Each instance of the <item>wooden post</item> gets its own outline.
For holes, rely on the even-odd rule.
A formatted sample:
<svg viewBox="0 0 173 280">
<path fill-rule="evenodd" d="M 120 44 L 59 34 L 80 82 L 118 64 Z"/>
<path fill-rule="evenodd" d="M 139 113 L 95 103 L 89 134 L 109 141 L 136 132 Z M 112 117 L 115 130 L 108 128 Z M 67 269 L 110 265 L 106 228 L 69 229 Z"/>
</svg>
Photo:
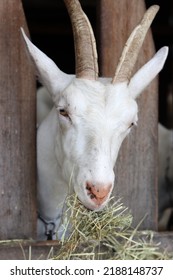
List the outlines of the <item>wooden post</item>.
<svg viewBox="0 0 173 280">
<path fill-rule="evenodd" d="M 0 3 L 0 239 L 29 238 L 35 238 L 36 228 L 36 204 L 35 200 L 36 194 L 36 175 L 35 152 L 35 79 L 25 52 L 23 41 L 21 36 L 20 27 L 22 26 L 27 30 L 21 2 L 20 0 L 1 0 Z"/>
<path fill-rule="evenodd" d="M 157 113 L 158 109 L 157 79 L 152 83 L 137 101 L 139 106 L 139 118 L 138 125 L 124 142 L 120 151 L 115 170 L 116 178 L 116 182 L 114 190 L 114 195 L 123 198 L 123 202 L 131 211 L 134 217 L 134 227 L 145 217 L 145 219 L 140 228 L 147 229 L 157 230 L 157 156 L 158 152 L 157 147 L 157 129 L 158 117 Z M 133 29 L 140 22 L 145 10 L 145 5 L 143 0 L 122 0 L 100 0 L 98 3 L 98 20 L 101 73 L 102 76 L 108 76 L 112 77 L 114 75 L 116 66 L 122 50 L 127 39 Z M 150 59 L 154 53 L 154 46 L 150 31 L 147 36 L 140 52 L 135 70 L 137 69 Z"/>
</svg>

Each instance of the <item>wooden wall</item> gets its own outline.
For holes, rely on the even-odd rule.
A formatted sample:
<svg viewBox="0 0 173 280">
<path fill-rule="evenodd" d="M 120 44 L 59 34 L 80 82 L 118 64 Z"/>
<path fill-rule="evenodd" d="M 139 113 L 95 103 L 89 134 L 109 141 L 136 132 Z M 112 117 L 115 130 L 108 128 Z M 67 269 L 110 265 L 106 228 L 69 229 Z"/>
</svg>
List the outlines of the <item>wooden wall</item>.
<svg viewBox="0 0 173 280">
<path fill-rule="evenodd" d="M 36 226 L 36 205 L 35 201 L 36 195 L 36 187 L 35 142 L 35 77 L 27 59 L 23 42 L 21 37 L 20 28 L 22 26 L 27 29 L 22 7 L 20 0 L 1 0 L 0 3 L 0 239 L 29 238 L 35 238 Z"/>
</svg>

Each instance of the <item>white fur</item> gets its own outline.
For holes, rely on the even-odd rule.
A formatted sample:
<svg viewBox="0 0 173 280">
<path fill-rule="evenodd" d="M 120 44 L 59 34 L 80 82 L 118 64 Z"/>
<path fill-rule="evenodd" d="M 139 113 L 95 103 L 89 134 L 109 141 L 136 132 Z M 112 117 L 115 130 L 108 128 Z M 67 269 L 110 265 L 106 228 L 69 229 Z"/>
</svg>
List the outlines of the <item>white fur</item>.
<svg viewBox="0 0 173 280">
<path fill-rule="evenodd" d="M 82 79 L 78 79 L 74 76 L 68 75 L 64 73 L 45 55 L 31 43 L 24 33 L 23 34 L 30 54 L 36 66 L 37 72 L 44 86 L 47 87 L 53 102 L 53 107 L 51 111 L 39 126 L 37 138 L 38 196 L 38 209 L 40 214 L 47 221 L 51 221 L 56 220 L 56 226 L 59 227 L 61 213 L 64 201 L 67 193 L 75 191 L 78 197 L 87 208 L 94 210 L 101 210 L 107 203 L 111 194 L 114 184 L 115 175 L 113 171 L 121 144 L 130 131 L 132 123 L 136 125 L 138 109 L 135 99 L 141 92 L 161 70 L 165 61 L 168 51 L 167 47 L 162 48 L 153 58 L 134 75 L 129 84 L 126 82 L 113 85 L 109 80 L 101 79 L 97 81 L 93 81 Z M 108 191 L 102 202 L 97 203 L 96 199 L 91 197 L 91 193 L 87 189 L 87 185 L 88 181 L 97 187 L 98 191 Z M 42 224 L 38 233 L 38 238 L 44 238 L 44 227 Z M 62 116 L 60 112 L 61 109 L 67 110 L 68 116 Z"/>
</svg>

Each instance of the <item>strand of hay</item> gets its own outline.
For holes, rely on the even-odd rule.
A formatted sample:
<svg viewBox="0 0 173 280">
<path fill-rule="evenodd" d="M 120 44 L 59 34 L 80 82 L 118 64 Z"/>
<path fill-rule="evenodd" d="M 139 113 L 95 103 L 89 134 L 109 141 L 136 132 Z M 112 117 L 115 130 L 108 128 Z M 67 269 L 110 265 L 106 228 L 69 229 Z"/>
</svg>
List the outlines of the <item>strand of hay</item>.
<svg viewBox="0 0 173 280">
<path fill-rule="evenodd" d="M 69 260 L 73 259 L 88 260 L 108 259 L 121 260 L 157 260 L 170 259 L 166 252 L 162 252 L 158 244 L 154 244 L 152 240 L 152 232 L 148 231 L 143 231 L 142 236 L 138 229 L 132 229 L 131 225 L 132 223 L 132 215 L 128 213 L 127 208 L 126 209 L 120 200 L 114 202 L 112 197 L 107 207 L 103 210 L 99 212 L 95 212 L 87 209 L 82 205 L 75 195 L 70 195 L 66 201 L 66 210 L 63 215 L 63 221 L 64 227 L 61 239 L 61 247 L 57 256 L 54 256 L 54 259 L 61 260 Z"/>
</svg>

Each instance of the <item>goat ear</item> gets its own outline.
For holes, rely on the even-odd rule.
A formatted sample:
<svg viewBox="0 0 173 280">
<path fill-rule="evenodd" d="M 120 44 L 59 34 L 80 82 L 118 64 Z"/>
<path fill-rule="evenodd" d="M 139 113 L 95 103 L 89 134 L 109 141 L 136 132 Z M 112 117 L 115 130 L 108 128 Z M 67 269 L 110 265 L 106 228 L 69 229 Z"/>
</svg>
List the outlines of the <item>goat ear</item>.
<svg viewBox="0 0 173 280">
<path fill-rule="evenodd" d="M 45 86 L 51 95 L 54 101 L 58 92 L 63 90 L 70 82 L 73 78 L 75 76 L 69 75 L 61 71 L 52 60 L 35 46 L 29 39 L 26 35 L 23 29 L 22 27 L 21 30 L 29 55 L 31 58 L 34 64 L 36 69 L 36 73 L 40 82 Z"/>
<path fill-rule="evenodd" d="M 153 58 L 137 71 L 137 72 L 131 79 L 129 85 L 129 91 L 131 95 L 134 99 L 138 97 L 140 94 L 150 83 L 162 69 L 163 67 L 168 54 L 168 47 L 163 47 L 155 54 Z"/>
</svg>

